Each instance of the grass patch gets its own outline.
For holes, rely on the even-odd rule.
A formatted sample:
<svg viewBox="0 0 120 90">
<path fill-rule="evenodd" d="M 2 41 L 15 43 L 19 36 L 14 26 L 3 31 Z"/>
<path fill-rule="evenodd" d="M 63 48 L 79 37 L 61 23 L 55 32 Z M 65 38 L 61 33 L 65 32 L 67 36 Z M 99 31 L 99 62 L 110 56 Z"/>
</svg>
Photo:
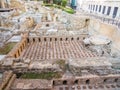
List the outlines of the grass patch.
<svg viewBox="0 0 120 90">
<path fill-rule="evenodd" d="M 8 54 L 11 50 L 16 44 L 17 43 L 11 42 L 4 45 L 4 46 L 0 48 L 0 54 L 3 55 Z"/>
<path fill-rule="evenodd" d="M 76 13 L 75 12 L 72 8 L 68 7 L 70 8 L 66 7 L 65 7 L 55 4 L 43 4 L 43 6 L 45 6 L 57 8 L 61 9 L 66 12 L 72 14 Z"/>
<path fill-rule="evenodd" d="M 56 78 L 61 78 L 62 76 L 60 73 L 56 72 L 44 72 L 40 73 L 39 74 L 37 73 L 26 73 L 20 76 L 22 77 L 19 78 L 30 79 L 46 79 L 50 80 Z"/>
<path fill-rule="evenodd" d="M 65 60 L 60 60 L 56 61 L 56 62 L 63 71 L 67 70 L 66 69 L 66 67 Z"/>
</svg>

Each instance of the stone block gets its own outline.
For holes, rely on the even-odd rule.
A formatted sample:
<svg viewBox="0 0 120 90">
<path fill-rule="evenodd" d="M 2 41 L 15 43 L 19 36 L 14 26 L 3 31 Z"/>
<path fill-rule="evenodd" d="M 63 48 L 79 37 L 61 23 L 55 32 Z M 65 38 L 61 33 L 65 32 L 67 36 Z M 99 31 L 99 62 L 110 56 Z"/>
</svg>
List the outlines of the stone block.
<svg viewBox="0 0 120 90">
<path fill-rule="evenodd" d="M 49 70 L 54 71 L 55 70 L 60 71 L 60 69 L 58 65 L 57 64 L 53 64 L 46 61 L 40 61 L 42 62 L 36 61 L 35 61 L 31 63 L 30 62 L 29 69 L 34 69 L 45 70 Z"/>
<path fill-rule="evenodd" d="M 26 64 L 19 62 L 21 63 L 14 63 L 13 69 L 14 68 L 27 68 L 28 66 L 28 64 Z"/>
<path fill-rule="evenodd" d="M 16 62 L 20 62 L 22 60 L 20 59 L 15 59 L 12 61 Z"/>
<path fill-rule="evenodd" d="M 11 67 L 13 64 L 13 60 L 5 60 L 2 65 L 6 67 Z"/>
<path fill-rule="evenodd" d="M 25 65 L 26 64 L 29 64 L 31 60 L 29 59 L 28 59 L 24 60 Z"/>
<path fill-rule="evenodd" d="M 75 75 L 89 74 L 89 73 L 93 74 L 96 73 L 94 74 L 105 75 L 111 73 L 109 72 L 111 68 L 109 68 L 113 65 L 111 63 L 104 58 L 84 58 L 82 59 L 77 59 L 71 60 L 73 59 L 69 60 L 68 59 L 68 64 L 71 72 Z"/>
<path fill-rule="evenodd" d="M 23 89 L 24 85 L 24 83 L 18 83 L 16 87 L 18 89 Z"/>
<path fill-rule="evenodd" d="M 23 90 L 24 89 L 28 89 L 26 90 L 31 89 L 32 89 L 32 83 L 27 83 L 29 84 L 24 84 Z"/>
</svg>

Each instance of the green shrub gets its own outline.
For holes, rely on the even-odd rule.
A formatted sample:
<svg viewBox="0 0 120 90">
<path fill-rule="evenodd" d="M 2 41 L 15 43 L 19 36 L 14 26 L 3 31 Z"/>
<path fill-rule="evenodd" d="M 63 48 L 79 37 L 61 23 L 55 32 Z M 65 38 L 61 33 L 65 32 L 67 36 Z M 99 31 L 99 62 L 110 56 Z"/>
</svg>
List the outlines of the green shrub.
<svg viewBox="0 0 120 90">
<path fill-rule="evenodd" d="M 64 12 L 65 11 L 71 14 L 74 14 L 75 12 L 73 9 L 69 8 L 64 8 Z"/>
<path fill-rule="evenodd" d="M 45 6 L 57 8 L 61 9 L 66 12 L 72 14 L 76 13 L 75 12 L 72 8 L 67 8 L 60 5 L 54 4 L 43 4 L 43 6 Z"/>
<path fill-rule="evenodd" d="M 56 62 L 63 71 L 67 70 L 66 69 L 65 60 L 60 60 L 56 61 Z"/>
</svg>

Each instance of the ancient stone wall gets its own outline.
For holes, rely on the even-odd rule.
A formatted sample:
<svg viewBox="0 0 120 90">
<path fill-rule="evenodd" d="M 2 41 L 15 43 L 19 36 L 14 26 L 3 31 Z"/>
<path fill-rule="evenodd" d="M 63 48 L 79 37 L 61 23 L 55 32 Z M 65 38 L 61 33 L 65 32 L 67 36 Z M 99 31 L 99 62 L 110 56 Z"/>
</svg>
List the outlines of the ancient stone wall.
<svg viewBox="0 0 120 90">
<path fill-rule="evenodd" d="M 101 77 L 97 76 L 93 76 L 85 77 L 85 76 L 77 78 L 67 79 L 61 79 L 53 80 L 53 84 L 54 86 L 65 85 L 70 85 L 79 84 L 83 85 L 88 84 L 95 84 L 93 85 L 98 84 L 103 84 L 116 83 L 120 83 L 120 76 L 118 75 L 110 75 L 106 76 L 99 76 Z"/>
<path fill-rule="evenodd" d="M 8 53 L 7 57 L 16 58 L 18 58 L 21 54 L 27 44 L 27 38 L 26 40 L 27 34 L 25 34 L 22 38 L 22 40 L 18 43 L 17 43 L 13 49 Z"/>
<path fill-rule="evenodd" d="M 2 82 L 0 85 L 0 90 L 10 90 L 10 87 L 14 81 L 16 77 L 15 73 L 14 75 L 12 71 L 7 71 L 3 73 Z"/>
<path fill-rule="evenodd" d="M 28 37 L 27 39 L 27 43 L 36 42 L 44 42 L 44 41 L 48 42 L 52 41 L 50 42 L 55 41 L 67 41 L 74 40 L 78 40 L 82 41 L 83 39 L 84 38 L 88 35 L 81 35 L 79 36 L 65 36 L 61 37 L 57 36 L 59 37 L 54 36 L 48 37 L 47 36 L 41 37 Z"/>
<path fill-rule="evenodd" d="M 119 53 L 120 49 L 120 32 L 118 28 L 111 25 L 106 24 L 101 22 L 97 20 L 90 20 L 90 25 L 89 23 L 88 30 L 90 35 L 102 35 L 107 37 L 112 41 L 111 50 L 111 54 L 116 54 L 117 55 Z"/>
</svg>

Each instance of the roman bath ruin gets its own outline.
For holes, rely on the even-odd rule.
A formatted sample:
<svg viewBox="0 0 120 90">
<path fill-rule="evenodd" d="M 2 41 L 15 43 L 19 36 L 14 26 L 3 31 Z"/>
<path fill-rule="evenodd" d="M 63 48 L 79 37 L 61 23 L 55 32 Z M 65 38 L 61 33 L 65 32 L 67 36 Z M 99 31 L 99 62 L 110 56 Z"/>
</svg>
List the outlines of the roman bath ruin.
<svg viewBox="0 0 120 90">
<path fill-rule="evenodd" d="M 92 1 L 82 0 L 81 1 L 77 0 L 77 6 L 75 3 L 76 0 L 68 0 L 65 7 L 62 1 L 57 3 L 52 0 L 1 0 L 0 3 L 0 90 L 120 90 L 120 39 L 119 41 L 120 35 L 120 2 L 111 2 L 105 0 L 101 1 L 97 0 Z M 113 11 L 113 16 L 110 14 L 111 8 Z M 117 6 L 112 6 L 112 4 L 113 3 Z M 116 7 L 113 10 L 112 7 Z M 110 6 L 107 7 L 108 3 Z M 103 15 L 100 14 L 100 10 L 101 12 Z M 101 10 L 102 4 L 103 8 Z M 71 6 L 72 8 L 68 7 Z"/>
</svg>

